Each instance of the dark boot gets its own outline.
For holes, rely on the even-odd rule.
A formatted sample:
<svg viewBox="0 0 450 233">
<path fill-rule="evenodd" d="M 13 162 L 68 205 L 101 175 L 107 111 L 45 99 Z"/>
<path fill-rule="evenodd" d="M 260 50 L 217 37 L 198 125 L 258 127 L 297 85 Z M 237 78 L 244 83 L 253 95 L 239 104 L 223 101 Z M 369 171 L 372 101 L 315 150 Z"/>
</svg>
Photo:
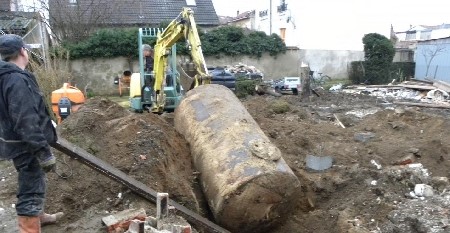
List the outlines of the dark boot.
<svg viewBox="0 0 450 233">
<path fill-rule="evenodd" d="M 18 216 L 18 220 L 19 230 L 20 233 L 41 233 L 40 224 L 40 220 L 38 216 Z"/>
<path fill-rule="evenodd" d="M 47 225 L 54 224 L 64 215 L 63 212 L 57 212 L 59 213 L 51 214 L 43 213 L 39 215 L 40 222 L 41 226 Z"/>
</svg>

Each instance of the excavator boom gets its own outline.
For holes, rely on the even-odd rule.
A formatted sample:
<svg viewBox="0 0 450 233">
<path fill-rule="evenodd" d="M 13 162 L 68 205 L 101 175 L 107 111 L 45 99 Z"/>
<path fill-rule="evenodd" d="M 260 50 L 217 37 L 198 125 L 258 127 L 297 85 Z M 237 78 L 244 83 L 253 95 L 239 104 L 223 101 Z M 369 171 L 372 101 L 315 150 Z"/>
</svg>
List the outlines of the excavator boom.
<svg viewBox="0 0 450 233">
<path fill-rule="evenodd" d="M 170 53 L 170 48 L 182 38 L 184 39 L 190 52 L 191 58 L 194 64 L 196 71 L 196 75 L 190 78 L 185 75 L 181 76 L 184 80 L 180 80 L 184 90 L 189 90 L 199 85 L 208 84 L 211 82 L 211 77 L 208 75 L 206 65 L 201 46 L 201 43 L 194 17 L 194 12 L 189 8 L 183 8 L 182 12 L 168 26 L 162 33 L 158 34 L 157 40 L 155 45 L 154 60 L 154 75 L 155 81 L 154 86 L 154 90 L 156 94 L 156 99 L 155 99 L 151 109 L 152 112 L 162 112 L 164 109 L 165 101 L 164 90 L 165 80 L 168 62 L 168 56 Z"/>
</svg>

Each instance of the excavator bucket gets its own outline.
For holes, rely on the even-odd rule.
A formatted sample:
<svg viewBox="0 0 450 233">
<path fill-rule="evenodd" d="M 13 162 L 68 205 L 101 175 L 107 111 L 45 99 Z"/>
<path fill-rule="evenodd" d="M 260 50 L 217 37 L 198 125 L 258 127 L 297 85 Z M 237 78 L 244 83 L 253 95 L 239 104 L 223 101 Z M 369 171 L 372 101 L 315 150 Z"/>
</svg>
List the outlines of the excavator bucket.
<svg viewBox="0 0 450 233">
<path fill-rule="evenodd" d="M 180 83 L 183 88 L 183 90 L 187 91 L 193 89 L 195 85 L 195 75 L 197 75 L 197 71 L 196 71 L 194 63 L 190 62 L 185 63 L 177 64 L 177 68 L 180 74 Z"/>
</svg>

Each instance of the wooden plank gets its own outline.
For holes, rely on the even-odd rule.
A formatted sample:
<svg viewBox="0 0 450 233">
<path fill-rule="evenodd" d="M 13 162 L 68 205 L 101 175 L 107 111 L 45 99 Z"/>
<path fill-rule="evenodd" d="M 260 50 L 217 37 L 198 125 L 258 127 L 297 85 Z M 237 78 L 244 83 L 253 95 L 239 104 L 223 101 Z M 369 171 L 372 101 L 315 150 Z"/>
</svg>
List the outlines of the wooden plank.
<svg viewBox="0 0 450 233">
<path fill-rule="evenodd" d="M 432 85 L 433 83 L 433 81 L 428 80 L 424 80 L 412 78 L 409 80 L 416 82 L 418 82 L 430 84 Z"/>
<path fill-rule="evenodd" d="M 422 107 L 433 108 L 450 109 L 450 105 L 434 104 L 419 103 L 407 102 L 394 102 L 394 104 L 410 106 Z"/>
<path fill-rule="evenodd" d="M 436 89 L 436 87 L 429 85 L 411 85 L 399 84 L 398 86 L 410 89 L 423 90 L 432 90 Z"/>
</svg>

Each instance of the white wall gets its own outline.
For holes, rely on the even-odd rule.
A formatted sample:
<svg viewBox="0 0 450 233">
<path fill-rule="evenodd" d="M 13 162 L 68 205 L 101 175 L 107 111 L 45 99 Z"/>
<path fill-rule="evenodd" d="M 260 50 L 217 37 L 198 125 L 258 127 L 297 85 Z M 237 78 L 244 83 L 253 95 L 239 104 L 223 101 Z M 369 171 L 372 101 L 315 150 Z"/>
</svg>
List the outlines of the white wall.
<svg viewBox="0 0 450 233">
<path fill-rule="evenodd" d="M 342 50 L 315 50 L 309 49 L 307 50 L 300 50 L 300 62 L 307 63 L 312 71 L 317 71 L 330 76 L 333 78 L 348 78 L 347 69 L 347 64 L 353 61 L 359 61 L 364 60 L 364 51 Z"/>
<path fill-rule="evenodd" d="M 208 57 L 204 57 L 208 66 L 233 66 L 241 63 L 255 67 L 264 73 L 265 79 L 278 79 L 285 76 L 300 76 L 300 66 L 302 62 L 306 63 L 310 65 L 311 70 L 321 72 L 335 78 L 348 78 L 347 69 L 347 65 L 353 61 L 358 61 L 363 59 L 363 52 L 346 50 L 342 51 L 338 50 L 288 50 L 285 54 L 281 54 L 276 57 L 265 55 L 258 59 L 254 57 L 242 56 L 229 57 L 229 56 L 218 57 L 214 56 Z M 118 94 L 118 88 L 114 83 L 114 78 L 121 75 L 124 71 L 130 69 L 130 64 L 126 58 L 119 57 L 112 59 L 83 59 L 72 61 L 70 65 L 72 73 L 74 77 L 73 82 L 78 88 L 83 89 L 87 86 L 94 91 L 95 94 Z M 138 63 L 136 59 L 131 62 L 131 67 L 134 72 L 138 72 Z M 177 59 L 184 59 L 180 57 Z"/>
</svg>

